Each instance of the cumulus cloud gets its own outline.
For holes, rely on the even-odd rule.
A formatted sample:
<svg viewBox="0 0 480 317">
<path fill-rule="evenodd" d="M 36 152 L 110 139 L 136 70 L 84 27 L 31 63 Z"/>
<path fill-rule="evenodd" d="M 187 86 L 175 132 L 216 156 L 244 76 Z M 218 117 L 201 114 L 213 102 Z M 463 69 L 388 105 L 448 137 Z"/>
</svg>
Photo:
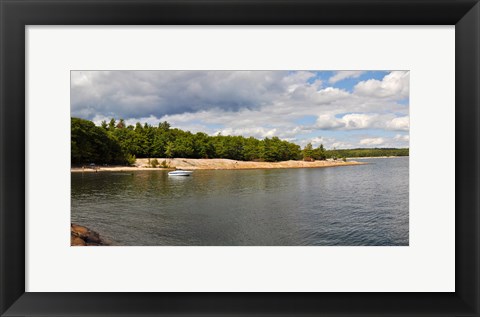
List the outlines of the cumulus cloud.
<svg viewBox="0 0 480 317">
<path fill-rule="evenodd" d="M 398 100 L 404 99 L 409 97 L 409 71 L 394 71 L 389 74 L 385 76 L 382 80 L 370 79 L 366 81 L 359 82 L 354 88 L 355 93 L 359 95 L 381 98 L 390 98 Z"/>
<path fill-rule="evenodd" d="M 390 129 L 391 130 L 401 130 L 408 131 L 409 129 L 409 118 L 408 116 L 404 116 L 402 117 L 398 117 L 394 118 L 391 120 L 386 122 L 386 128 Z"/>
<path fill-rule="evenodd" d="M 369 129 L 401 130 L 409 130 L 409 116 L 400 117 L 396 117 L 392 114 L 388 114 L 380 115 L 382 114 L 359 113 L 352 113 L 350 114 L 346 114 L 340 117 L 335 117 L 331 115 L 322 115 L 318 117 L 316 126 L 321 129 L 329 130 L 336 129 L 348 130 Z"/>
<path fill-rule="evenodd" d="M 333 76 L 329 78 L 329 83 L 333 84 L 342 80 L 349 78 L 357 78 L 361 76 L 361 75 L 365 73 L 365 71 L 337 71 Z"/>
</svg>

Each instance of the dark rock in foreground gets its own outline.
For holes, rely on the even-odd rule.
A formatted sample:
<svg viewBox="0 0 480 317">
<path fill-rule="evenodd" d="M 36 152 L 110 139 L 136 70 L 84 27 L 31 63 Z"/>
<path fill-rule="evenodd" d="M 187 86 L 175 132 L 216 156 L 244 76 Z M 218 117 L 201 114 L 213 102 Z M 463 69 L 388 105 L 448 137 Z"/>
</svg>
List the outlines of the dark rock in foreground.
<svg viewBox="0 0 480 317">
<path fill-rule="evenodd" d="M 97 246 L 108 245 L 100 236 L 98 233 L 86 227 L 75 224 L 71 224 L 71 246 Z"/>
</svg>

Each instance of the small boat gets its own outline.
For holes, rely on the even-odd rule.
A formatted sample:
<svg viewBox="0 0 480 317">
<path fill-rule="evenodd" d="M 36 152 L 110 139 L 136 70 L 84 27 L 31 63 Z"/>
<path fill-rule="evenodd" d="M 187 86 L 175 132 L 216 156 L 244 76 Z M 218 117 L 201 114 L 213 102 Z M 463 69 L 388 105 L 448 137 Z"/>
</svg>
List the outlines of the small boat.
<svg viewBox="0 0 480 317">
<path fill-rule="evenodd" d="M 193 172 L 194 171 L 178 170 L 174 170 L 176 171 L 172 171 L 167 174 L 170 176 L 190 176 Z"/>
</svg>

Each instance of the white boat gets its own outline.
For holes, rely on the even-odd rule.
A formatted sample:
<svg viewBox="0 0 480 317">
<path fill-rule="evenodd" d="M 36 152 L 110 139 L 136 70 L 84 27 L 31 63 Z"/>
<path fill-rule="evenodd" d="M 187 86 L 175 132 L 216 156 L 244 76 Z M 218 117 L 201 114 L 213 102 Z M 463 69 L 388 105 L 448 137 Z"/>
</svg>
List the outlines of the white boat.
<svg viewBox="0 0 480 317">
<path fill-rule="evenodd" d="M 170 176 L 190 176 L 193 172 L 194 171 L 178 170 L 174 170 L 176 171 L 172 171 L 167 174 Z"/>
</svg>

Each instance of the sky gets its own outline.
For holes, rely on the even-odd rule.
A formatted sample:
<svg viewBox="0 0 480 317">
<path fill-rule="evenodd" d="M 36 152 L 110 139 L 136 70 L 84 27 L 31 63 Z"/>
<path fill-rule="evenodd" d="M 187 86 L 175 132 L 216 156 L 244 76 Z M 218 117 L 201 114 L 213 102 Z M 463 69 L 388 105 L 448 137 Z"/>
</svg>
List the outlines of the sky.
<svg viewBox="0 0 480 317">
<path fill-rule="evenodd" d="M 157 126 L 159 122 L 168 121 L 172 127 L 193 132 L 204 132 L 210 135 L 234 135 L 251 136 L 261 139 L 274 136 L 304 146 L 309 143 L 316 147 L 322 144 L 328 149 L 387 147 L 409 147 L 409 71 L 71 71 L 71 116 L 91 120 L 98 125 L 104 120 L 108 121 L 112 118 L 125 120 L 127 124 L 146 123 Z"/>
</svg>

